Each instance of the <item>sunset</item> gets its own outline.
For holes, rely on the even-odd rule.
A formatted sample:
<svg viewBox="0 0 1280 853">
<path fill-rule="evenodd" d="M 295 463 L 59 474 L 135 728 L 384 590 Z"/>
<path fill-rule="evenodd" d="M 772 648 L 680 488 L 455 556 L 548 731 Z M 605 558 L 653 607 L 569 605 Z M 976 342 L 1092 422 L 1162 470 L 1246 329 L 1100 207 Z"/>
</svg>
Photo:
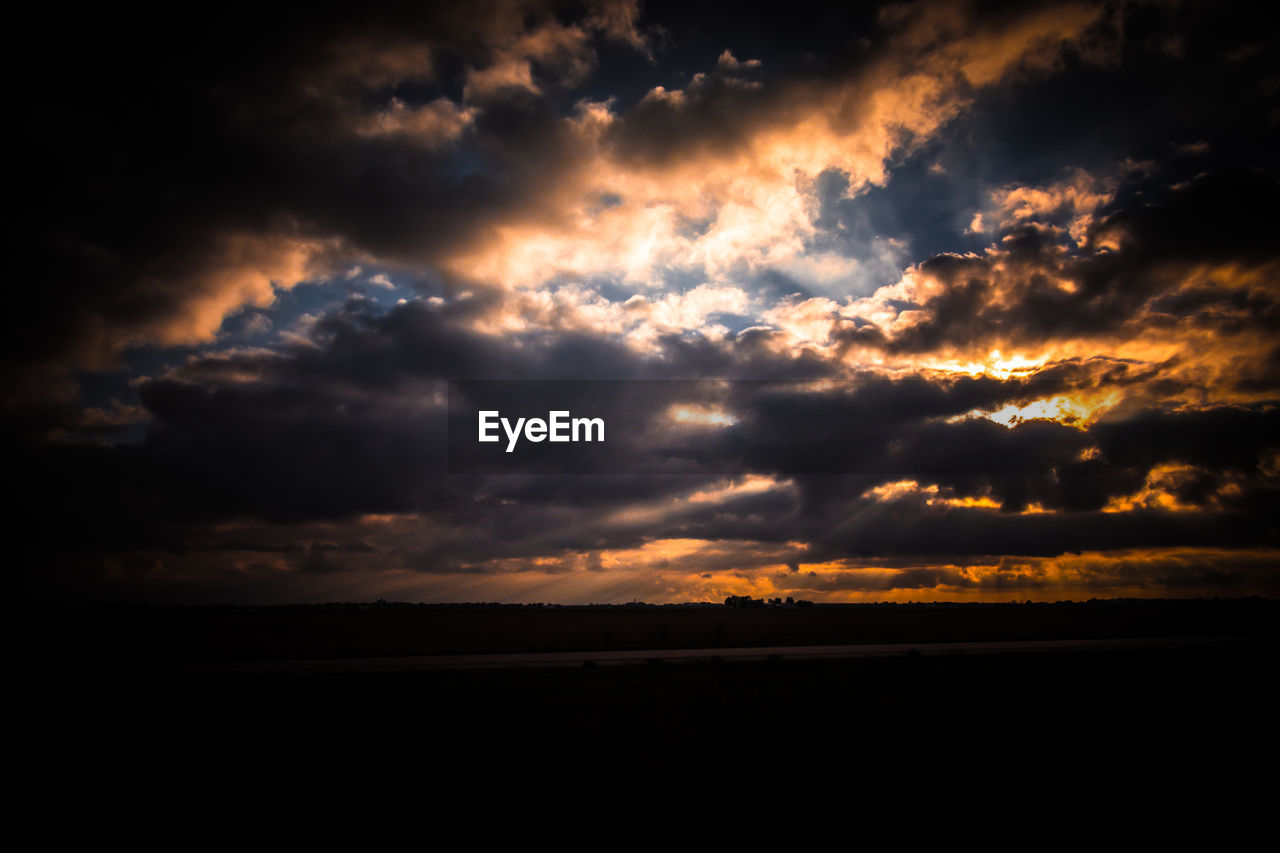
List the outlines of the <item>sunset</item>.
<svg viewBox="0 0 1280 853">
<path fill-rule="evenodd" d="M 204 660 L 596 652 L 746 647 L 881 643 L 1072 642 L 1235 633 L 1274 636 L 1280 565 L 1280 28 L 1264 4 L 1193 2 L 919 2 L 731 6 L 622 0 L 491 0 L 477 3 L 225 4 L 202 10 L 196 26 L 157 6 L 100 6 L 72 17 L 40 12 L 58 42 L 19 94 L 19 259 L 3 324 L 9 547 L 23 603 L 50 615 L 49 637 L 79 637 L 78 612 L 132 634 L 107 648 Z M 372 634 L 244 627 L 255 613 L 313 607 L 326 614 L 371 607 L 399 627 Z M 866 627 L 857 620 L 893 605 L 949 628 Z M 517 604 L 564 608 L 565 629 L 505 614 Z M 646 604 L 625 627 L 588 615 Z M 412 605 L 426 622 L 395 622 Z"/>
<path fill-rule="evenodd" d="M 699 19 L 684 5 L 494 3 L 487 7 L 408 6 L 294 20 L 282 9 L 245 28 L 215 13 L 207 40 L 174 46 L 154 19 L 108 48 L 79 33 L 91 77 L 47 81 L 34 166 L 58 188 L 32 201 L 38 245 L 31 289 L 6 316 L 7 425 L 29 497 L 27 584 L 40 599 L 259 603 L 388 598 L 419 601 L 699 602 L 737 594 L 924 600 L 1273 593 L 1277 588 L 1278 362 L 1277 78 L 1273 20 L 1249 4 L 975 5 L 952 3 L 801 9 L 779 30 L 745 16 Z M 761 464 L 744 492 L 745 479 L 632 477 L 552 486 L 503 475 L 480 481 L 448 476 L 441 457 L 444 386 L 449 379 L 636 379 L 830 379 L 844 394 L 874 395 L 875 429 L 813 449 L 836 460 L 903 441 L 990 463 L 986 476 L 847 483 Z"/>
</svg>

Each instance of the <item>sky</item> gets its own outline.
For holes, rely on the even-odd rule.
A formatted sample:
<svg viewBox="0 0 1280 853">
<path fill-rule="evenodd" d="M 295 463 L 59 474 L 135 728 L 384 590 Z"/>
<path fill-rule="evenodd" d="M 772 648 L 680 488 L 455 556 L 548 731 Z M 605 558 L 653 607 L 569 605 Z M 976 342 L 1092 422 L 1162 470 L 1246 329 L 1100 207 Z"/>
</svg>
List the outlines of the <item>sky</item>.
<svg viewBox="0 0 1280 853">
<path fill-rule="evenodd" d="M 1262 4 L 1206 2 L 973 2 L 725 4 L 495 0 L 471 3 L 217 4 L 194 14 L 147 6 L 42 11 L 40 61 L 18 70 L 15 130 L 22 143 L 10 186 L 17 224 L 1 332 L 9 561 L 28 600 L 262 604 L 329 601 L 694 602 L 743 595 L 835 602 L 1274 595 L 1280 592 L 1280 27 Z M 639 429 L 621 461 L 590 474 L 459 470 L 446 453 L 450 381 L 589 380 L 625 390 Z M 673 464 L 671 436 L 697 444 L 696 465 Z"/>
</svg>

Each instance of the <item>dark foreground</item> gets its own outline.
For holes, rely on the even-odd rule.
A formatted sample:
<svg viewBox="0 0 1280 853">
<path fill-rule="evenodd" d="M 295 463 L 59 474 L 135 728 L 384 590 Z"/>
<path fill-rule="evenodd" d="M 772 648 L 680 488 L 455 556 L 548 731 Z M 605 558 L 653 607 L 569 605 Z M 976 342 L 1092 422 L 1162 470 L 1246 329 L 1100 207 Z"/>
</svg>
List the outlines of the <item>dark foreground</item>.
<svg viewBox="0 0 1280 853">
<path fill-rule="evenodd" d="M 123 770 L 171 795 L 177 786 L 196 797 L 217 779 L 232 778 L 240 791 L 305 784 L 356 791 L 370 785 L 424 793 L 437 787 L 504 795 L 545 790 L 667 794 L 741 792 L 832 783 L 854 789 L 905 785 L 938 794 L 940 786 L 993 785 L 990 796 L 1006 797 L 1025 785 L 1087 780 L 1090 787 L 1174 785 L 1184 793 L 1260 792 L 1247 780 L 1271 778 L 1276 760 L 1274 685 L 1278 650 L 1272 642 L 1233 647 L 934 656 L 841 660 L 663 663 L 636 666 L 288 676 L 116 676 L 50 682 L 22 701 L 38 717 L 42 753 L 32 757 L 31 779 L 111 792 Z"/>
<path fill-rule="evenodd" d="M 864 658 L 659 661 L 612 667 L 587 661 L 573 667 L 387 671 L 194 666 L 165 664 L 92 655 L 29 666 L 18 701 L 26 737 L 19 768 L 34 783 L 109 793 L 119 786 L 123 768 L 153 796 L 199 798 L 228 778 L 239 793 L 309 789 L 418 796 L 521 797 L 536 793 L 650 796 L 820 791 L 841 794 L 873 789 L 930 798 L 952 792 L 1001 799 L 1028 793 L 1040 785 L 1073 787 L 1081 797 L 1156 788 L 1186 797 L 1228 797 L 1240 808 L 1266 791 L 1250 780 L 1272 778 L 1277 757 L 1275 683 L 1280 648 L 1267 621 L 1249 621 L 1194 619 L 1195 634 L 1219 640 L 1123 648 L 1079 647 L 968 654 L 902 654 Z M 937 623 L 916 637 L 944 634 Z M 1136 624 L 1149 628 L 1154 618 L 1149 610 Z"/>
<path fill-rule="evenodd" d="M 528 606 L 336 605 L 281 607 L 177 607 L 109 606 L 33 610 L 20 634 L 22 654 L 75 662 L 172 662 L 273 660 L 511 653 L 620 651 L 896 643 L 920 643 L 1266 635 L 1280 633 L 1280 601 L 1261 599 L 1209 600 L 1103 600 L 1075 603 L 827 605 L 808 608 L 741 609 L 717 606 L 532 607 Z"/>
</svg>

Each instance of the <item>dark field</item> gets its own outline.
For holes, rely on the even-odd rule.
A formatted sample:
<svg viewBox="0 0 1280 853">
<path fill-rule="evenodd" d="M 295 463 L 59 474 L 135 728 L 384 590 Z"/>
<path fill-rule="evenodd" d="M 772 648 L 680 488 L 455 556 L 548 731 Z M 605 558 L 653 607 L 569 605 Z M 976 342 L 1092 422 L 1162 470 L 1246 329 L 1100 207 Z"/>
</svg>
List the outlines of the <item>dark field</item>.
<svg viewBox="0 0 1280 853">
<path fill-rule="evenodd" d="M 853 644 L 1262 635 L 1280 633 L 1280 602 L 1262 599 L 1233 600 L 1101 601 L 1056 604 L 866 605 L 742 609 L 719 606 L 635 606 L 596 607 L 345 605 L 242 608 L 117 606 L 51 609 L 33 612 L 22 634 L 31 653 L 77 663 L 178 662 L 302 659 L 481 653 L 551 652 Z"/>
<path fill-rule="evenodd" d="M 724 608 L 574 609 L 173 610 L 140 608 L 52 612 L 41 640 L 54 655 L 33 657 L 18 703 L 32 751 L 25 773 L 40 784 L 74 783 L 109 792 L 122 768 L 148 784 L 151 797 L 194 796 L 220 779 L 234 778 L 238 791 L 318 786 L 337 791 L 393 787 L 398 795 L 553 792 L 708 794 L 823 785 L 827 793 L 898 786 L 932 796 L 955 786 L 989 785 L 992 798 L 1027 793 L 1026 784 L 1087 784 L 1090 791 L 1148 785 L 1253 797 L 1245 780 L 1274 774 L 1276 707 L 1272 693 L 1278 659 L 1273 602 L 1236 601 L 980 607 L 885 607 L 734 612 Z M 645 647 L 840 642 L 912 642 L 1119 636 L 1232 636 L 1233 642 L 1138 650 L 1017 652 L 985 655 L 901 655 L 882 659 L 717 661 L 561 668 L 326 674 L 224 670 L 217 676 L 176 664 L 202 660 L 298 656 Z"/>
</svg>

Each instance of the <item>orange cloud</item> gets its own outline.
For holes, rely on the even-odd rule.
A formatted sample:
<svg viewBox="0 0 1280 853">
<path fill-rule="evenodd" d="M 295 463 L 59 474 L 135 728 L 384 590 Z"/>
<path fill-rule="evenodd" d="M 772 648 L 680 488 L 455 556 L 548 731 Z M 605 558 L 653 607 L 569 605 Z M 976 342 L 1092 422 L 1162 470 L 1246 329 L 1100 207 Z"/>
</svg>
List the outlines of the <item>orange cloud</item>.
<svg viewBox="0 0 1280 853">
<path fill-rule="evenodd" d="M 849 275 L 854 264 L 846 259 L 806 259 L 806 239 L 814 236 L 815 178 L 828 169 L 847 174 L 850 195 L 886 181 L 888 158 L 925 140 L 966 107 L 974 89 L 995 83 L 1012 72 L 1049 66 L 1065 45 L 1076 43 L 1099 18 L 1099 9 L 1085 5 L 988 22 L 975 29 L 955 3 L 921 6 L 887 23 L 893 31 L 886 51 L 848 77 L 830 84 L 795 81 L 762 88 L 742 75 L 751 69 L 726 52 L 713 72 L 696 75 L 685 89 L 654 88 L 631 112 L 618 113 L 611 102 L 583 102 L 564 125 L 574 165 L 548 193 L 492 225 L 484 240 L 461 247 L 445 261 L 452 273 L 516 289 L 542 289 L 556 281 L 604 276 L 642 291 L 661 287 L 668 273 L 684 273 L 718 284 L 730 283 L 739 270 L 807 264 L 819 275 Z M 649 124 L 671 128 L 664 137 L 678 144 L 679 156 L 653 157 L 632 141 Z M 714 112 L 728 127 L 698 125 L 722 101 L 733 113 Z"/>
</svg>

